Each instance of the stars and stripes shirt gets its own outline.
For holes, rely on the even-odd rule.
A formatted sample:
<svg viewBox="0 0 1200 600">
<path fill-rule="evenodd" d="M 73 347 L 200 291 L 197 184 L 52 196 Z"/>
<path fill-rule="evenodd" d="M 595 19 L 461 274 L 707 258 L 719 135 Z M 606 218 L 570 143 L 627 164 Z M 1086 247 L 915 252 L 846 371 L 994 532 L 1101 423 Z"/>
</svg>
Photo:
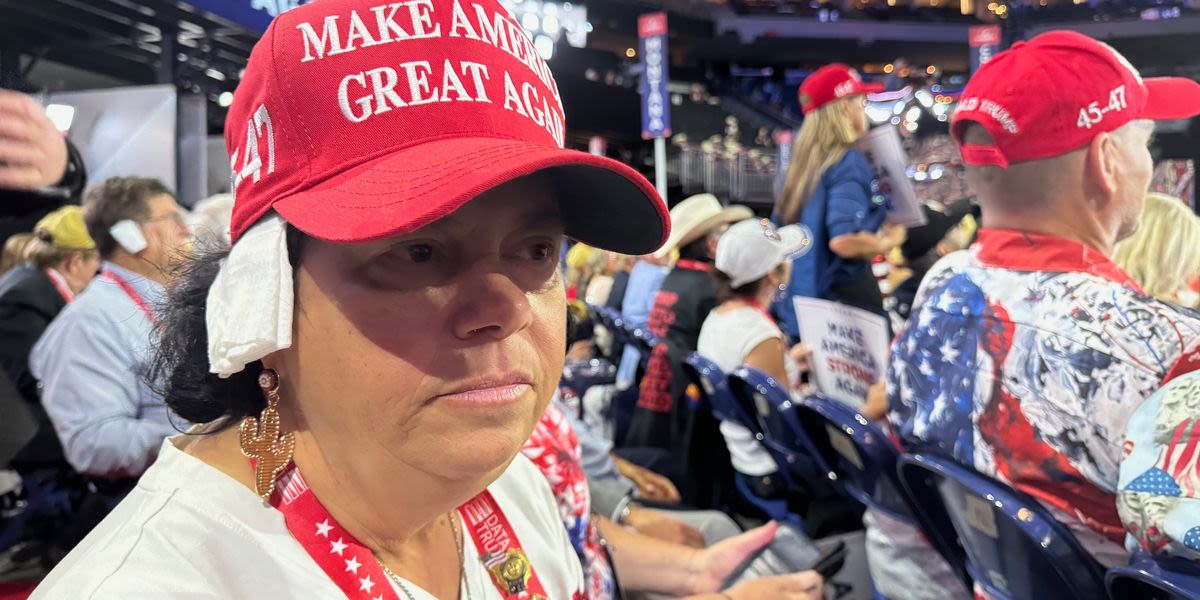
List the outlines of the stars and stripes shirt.
<svg viewBox="0 0 1200 600">
<path fill-rule="evenodd" d="M 1130 535 L 1129 550 L 1139 548 L 1155 554 L 1168 554 L 1200 559 L 1200 408 L 1200 373 L 1193 373 L 1172 381 L 1138 409 L 1130 420 L 1125 447 L 1126 456 L 1121 466 L 1118 499 L 1118 509 Z"/>
<path fill-rule="evenodd" d="M 1166 382 L 1200 367 L 1200 314 L 1148 297 L 1128 275 L 1098 251 L 1070 240 L 1015 231 L 984 229 L 974 247 L 941 260 L 926 276 L 907 327 L 893 343 L 887 380 L 892 431 L 906 450 L 939 454 L 1011 485 L 1046 504 L 1102 563 L 1123 561 L 1125 529 L 1115 503 L 1125 429 L 1133 412 Z M 887 556 L 885 551 L 878 564 L 914 558 Z"/>
</svg>

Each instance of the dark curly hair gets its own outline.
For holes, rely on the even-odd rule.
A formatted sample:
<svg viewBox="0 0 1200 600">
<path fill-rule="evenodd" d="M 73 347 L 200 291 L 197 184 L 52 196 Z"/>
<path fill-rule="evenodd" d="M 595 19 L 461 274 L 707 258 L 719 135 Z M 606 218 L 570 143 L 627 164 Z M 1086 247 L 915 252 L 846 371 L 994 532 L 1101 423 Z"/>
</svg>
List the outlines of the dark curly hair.
<svg viewBox="0 0 1200 600">
<path fill-rule="evenodd" d="M 208 292 L 230 250 L 227 244 L 207 241 L 197 246 L 202 248 L 180 271 L 169 288 L 164 302 L 159 308 L 160 338 L 149 366 L 147 378 L 151 385 L 165 399 L 166 405 L 182 418 L 194 423 L 220 422 L 213 431 L 221 431 L 249 416 L 260 414 L 266 404 L 257 383 L 257 377 L 263 367 L 258 360 L 225 380 L 209 371 L 206 309 Z M 298 265 L 305 238 L 303 234 L 289 225 L 287 235 L 289 261 L 294 268 Z"/>
</svg>

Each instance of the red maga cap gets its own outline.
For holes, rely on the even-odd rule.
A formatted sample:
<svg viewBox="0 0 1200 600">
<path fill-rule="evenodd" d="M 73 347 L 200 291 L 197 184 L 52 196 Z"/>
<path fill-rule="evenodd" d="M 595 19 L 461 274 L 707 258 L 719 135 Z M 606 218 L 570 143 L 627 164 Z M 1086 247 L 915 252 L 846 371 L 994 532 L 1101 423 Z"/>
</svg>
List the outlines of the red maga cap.
<svg viewBox="0 0 1200 600">
<path fill-rule="evenodd" d="M 803 81 L 799 89 L 799 97 L 802 110 L 806 114 L 843 97 L 882 92 L 885 86 L 879 84 L 870 84 L 863 82 L 858 72 L 844 64 L 836 63 L 822 67 Z"/>
<path fill-rule="evenodd" d="M 230 233 L 234 241 L 271 209 L 306 234 L 333 242 L 362 242 L 411 232 L 443 217 L 485 191 L 518 177 L 545 170 L 553 176 L 570 236 L 595 246 L 633 255 L 654 252 L 669 236 L 669 212 L 651 184 L 629 166 L 601 157 L 563 149 L 566 124 L 559 91 L 551 73 L 516 20 L 495 0 L 412 0 L 406 1 L 320 0 L 280 14 L 255 47 L 228 114 L 225 134 L 231 162 L 235 202 Z"/>
<path fill-rule="evenodd" d="M 999 54 L 979 70 L 966 86 L 952 119 L 951 131 L 960 145 L 965 164 L 1007 168 L 1010 164 L 1053 157 L 1087 146 L 1099 133 L 1113 131 L 1136 119 L 1163 120 L 1190 117 L 1200 113 L 1200 84 L 1185 78 L 1142 78 L 1135 68 L 1111 46 L 1071 31 L 1053 31 L 1014 45 L 1011 49 Z M 994 141 L 994 145 L 963 145 L 962 134 L 966 121 L 982 124 Z"/>
</svg>

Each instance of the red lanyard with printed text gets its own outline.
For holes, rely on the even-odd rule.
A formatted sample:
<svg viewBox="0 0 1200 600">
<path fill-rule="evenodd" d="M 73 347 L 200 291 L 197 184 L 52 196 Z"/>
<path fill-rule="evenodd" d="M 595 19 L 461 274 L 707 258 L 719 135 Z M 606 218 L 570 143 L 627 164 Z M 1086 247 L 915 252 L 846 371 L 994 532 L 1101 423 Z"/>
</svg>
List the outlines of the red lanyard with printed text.
<svg viewBox="0 0 1200 600">
<path fill-rule="evenodd" d="M 114 272 L 108 269 L 103 269 L 102 276 L 116 284 L 135 304 L 145 315 L 150 322 L 157 325 L 157 319 L 154 313 L 143 298 L 131 284 Z"/>
<path fill-rule="evenodd" d="M 280 475 L 269 503 L 282 513 L 289 531 L 310 556 L 350 600 L 400 600 L 386 574 L 371 551 L 337 523 L 312 492 L 296 467 L 292 463 Z M 544 590 L 507 519 L 488 490 L 484 491 L 458 509 L 479 553 L 480 559 L 488 569 L 504 600 L 531 600 L 547 598 Z"/>
</svg>

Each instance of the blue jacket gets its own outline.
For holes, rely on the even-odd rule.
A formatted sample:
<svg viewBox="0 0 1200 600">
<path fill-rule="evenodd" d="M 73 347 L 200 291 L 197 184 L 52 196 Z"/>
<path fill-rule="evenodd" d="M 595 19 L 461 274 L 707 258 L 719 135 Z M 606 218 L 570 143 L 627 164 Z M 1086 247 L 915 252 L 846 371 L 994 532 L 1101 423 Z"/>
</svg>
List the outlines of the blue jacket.
<svg viewBox="0 0 1200 600">
<path fill-rule="evenodd" d="M 887 215 L 884 196 L 872 193 L 875 182 L 873 171 L 862 153 L 851 148 L 844 157 L 825 172 L 812 196 L 805 201 L 799 222 L 810 230 L 813 242 L 811 251 L 793 260 L 791 280 L 785 297 L 774 307 L 782 328 L 793 340 L 799 336 L 797 321 L 791 297 L 827 298 L 830 288 L 853 281 L 871 267 L 868 261 L 841 258 L 829 249 L 830 240 L 839 236 L 865 231 L 874 233 L 882 227 Z"/>
</svg>

